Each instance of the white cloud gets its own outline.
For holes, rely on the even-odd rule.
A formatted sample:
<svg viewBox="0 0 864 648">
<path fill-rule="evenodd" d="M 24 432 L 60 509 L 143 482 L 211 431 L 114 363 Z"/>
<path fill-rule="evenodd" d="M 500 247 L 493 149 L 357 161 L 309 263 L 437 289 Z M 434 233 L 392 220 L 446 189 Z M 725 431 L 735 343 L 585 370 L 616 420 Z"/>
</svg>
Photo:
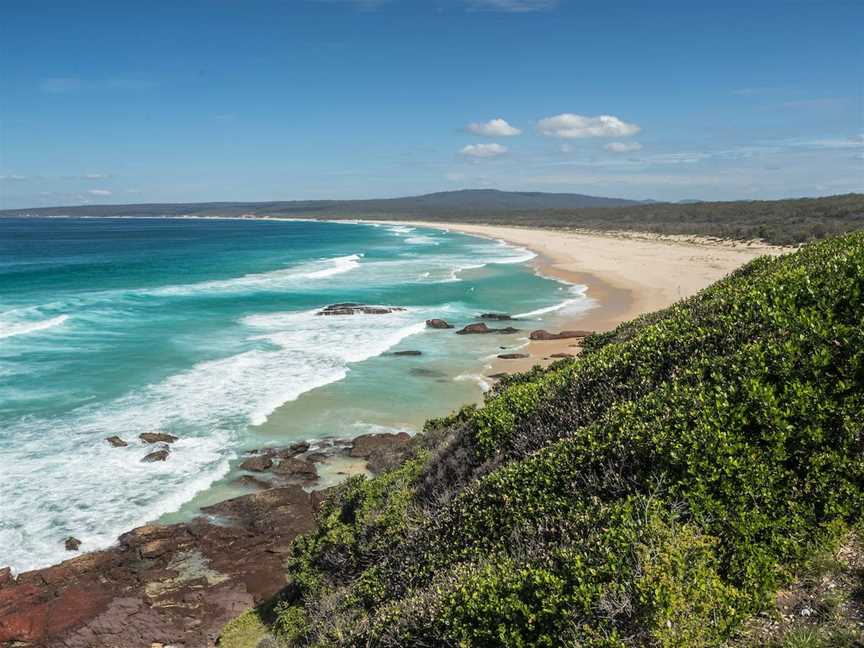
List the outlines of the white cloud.
<svg viewBox="0 0 864 648">
<path fill-rule="evenodd" d="M 608 144 L 604 148 L 609 151 L 616 153 L 625 153 L 638 151 L 642 149 L 642 145 L 636 142 L 625 143 L 623 142 L 613 142 Z"/>
<path fill-rule="evenodd" d="M 519 135 L 523 132 L 519 129 L 514 127 L 502 118 L 495 118 L 483 123 L 473 122 L 464 127 L 466 131 L 476 135 L 488 137 L 507 137 Z"/>
<path fill-rule="evenodd" d="M 460 154 L 467 157 L 480 158 L 488 158 L 500 156 L 506 154 L 509 150 L 505 147 L 496 143 L 490 143 L 488 144 L 474 144 L 465 146 L 460 150 Z"/>
<path fill-rule="evenodd" d="M 90 189 L 86 193 L 93 196 L 109 196 L 113 194 L 110 190 L 100 189 Z"/>
<path fill-rule="evenodd" d="M 549 10 L 554 8 L 558 5 L 558 0 L 468 0 L 468 5 L 470 9 L 485 11 L 497 11 L 511 13 L 522 13 Z"/>
<path fill-rule="evenodd" d="M 565 113 L 541 119 L 536 126 L 541 134 L 551 137 L 570 139 L 593 137 L 621 137 L 628 136 L 638 133 L 641 129 L 638 125 L 625 122 L 615 116 L 605 115 L 590 117 L 569 113 Z"/>
</svg>

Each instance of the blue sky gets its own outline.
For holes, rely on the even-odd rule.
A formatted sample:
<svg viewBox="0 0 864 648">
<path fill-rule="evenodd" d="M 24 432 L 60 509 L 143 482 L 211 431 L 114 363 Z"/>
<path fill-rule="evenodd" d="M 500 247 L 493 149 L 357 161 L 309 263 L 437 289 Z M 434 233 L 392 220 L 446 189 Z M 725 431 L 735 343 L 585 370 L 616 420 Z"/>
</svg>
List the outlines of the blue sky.
<svg viewBox="0 0 864 648">
<path fill-rule="evenodd" d="M 0 207 L 96 203 L 384 197 L 472 187 L 569 192 L 661 200 L 774 198 L 864 191 L 864 1 L 588 2 L 573 0 L 261 0 L 30 2 L 0 2 Z"/>
</svg>

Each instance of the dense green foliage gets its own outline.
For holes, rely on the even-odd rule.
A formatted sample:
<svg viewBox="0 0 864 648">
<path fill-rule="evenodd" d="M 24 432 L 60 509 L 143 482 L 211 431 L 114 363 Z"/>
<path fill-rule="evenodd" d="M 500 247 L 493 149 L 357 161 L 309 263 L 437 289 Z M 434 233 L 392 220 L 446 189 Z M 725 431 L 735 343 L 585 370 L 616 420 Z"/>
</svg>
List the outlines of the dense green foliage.
<svg viewBox="0 0 864 648">
<path fill-rule="evenodd" d="M 296 541 L 288 568 L 291 584 L 277 608 L 276 632 L 290 645 L 471 646 L 693 646 L 722 644 L 746 617 L 763 608 L 800 562 L 835 540 L 861 515 L 864 472 L 864 233 L 814 244 L 784 258 L 759 259 L 688 300 L 592 339 L 584 356 L 503 381 L 480 408 L 469 407 L 448 418 L 430 422 L 416 440 L 414 456 L 397 469 L 375 479 L 350 479 L 325 503 L 318 530 Z"/>
<path fill-rule="evenodd" d="M 0 216 L 28 214 L 33 215 L 146 216 L 160 215 L 232 216 L 247 215 L 295 217 L 312 217 L 320 219 L 375 218 L 387 220 L 410 219 L 432 222 L 468 223 L 525 226 L 547 228 L 576 228 L 605 231 L 647 232 L 661 234 L 709 236 L 738 240 L 760 239 L 779 245 L 803 243 L 864 228 L 864 194 L 850 194 L 811 199 L 646 204 L 631 201 L 571 194 L 467 190 L 391 199 L 353 200 L 286 201 L 259 203 L 203 203 L 181 204 L 103 205 L 0 211 Z"/>
</svg>

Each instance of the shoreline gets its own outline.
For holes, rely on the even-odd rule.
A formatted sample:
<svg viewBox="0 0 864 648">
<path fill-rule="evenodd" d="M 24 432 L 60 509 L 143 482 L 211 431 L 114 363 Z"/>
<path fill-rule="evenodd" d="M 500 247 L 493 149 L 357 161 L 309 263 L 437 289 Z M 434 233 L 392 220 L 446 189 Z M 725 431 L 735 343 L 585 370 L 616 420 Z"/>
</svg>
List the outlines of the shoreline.
<svg viewBox="0 0 864 648">
<path fill-rule="evenodd" d="M 589 309 L 562 319 L 562 330 L 607 331 L 642 314 L 666 308 L 679 300 L 693 295 L 758 256 L 785 254 L 794 249 L 752 242 L 748 244 L 695 237 L 664 237 L 649 234 L 609 233 L 510 226 L 398 221 L 402 224 L 457 232 L 526 247 L 538 256 L 530 262 L 537 274 L 571 284 L 588 286 L 585 295 L 595 303 Z M 580 350 L 574 339 L 530 341 L 519 351 L 530 354 L 528 358 L 512 360 L 493 359 L 489 373 L 511 373 L 529 370 L 535 365 L 547 366 L 553 362 L 552 354 L 577 354 Z M 368 221 L 393 223 L 397 221 Z"/>
<path fill-rule="evenodd" d="M 183 610 L 178 619 L 195 622 L 195 637 L 214 632 L 237 613 L 268 598 L 285 585 L 280 566 L 295 535 L 311 529 L 323 492 L 305 488 L 306 482 L 271 482 L 268 487 L 202 507 L 200 516 L 173 524 L 148 523 L 122 534 L 114 545 L 102 550 L 84 552 L 52 566 L 15 575 L 0 568 L 0 588 L 6 596 L 6 607 L 0 607 L 10 620 L 8 626 L 0 621 L 0 638 L 25 636 L 36 639 L 62 634 L 84 642 L 96 628 L 109 627 L 119 635 L 128 632 L 143 633 L 135 639 L 173 639 L 172 633 L 194 632 L 185 625 L 172 627 L 158 610 Z M 765 246 L 749 247 L 566 231 L 487 225 L 434 224 L 417 221 L 351 221 L 357 224 L 387 223 L 451 231 L 527 248 L 538 256 L 528 262 L 536 274 L 572 285 L 586 285 L 585 296 L 594 302 L 590 309 L 568 315 L 566 308 L 552 317 L 559 329 L 607 330 L 642 313 L 666 307 L 681 298 L 693 294 L 758 255 L 786 253 L 788 249 Z M 572 339 L 527 342 L 518 350 L 531 356 L 515 360 L 494 359 L 479 371 L 490 373 L 522 371 L 553 362 L 552 354 L 577 354 L 580 346 Z M 148 615 L 141 628 L 128 629 L 123 625 L 133 599 L 135 612 Z M 309 460 L 286 455 L 291 470 L 307 470 L 317 450 L 306 445 Z M 33 627 L 26 621 L 38 610 L 50 611 L 53 619 L 50 625 Z M 355 449 L 359 438 L 348 441 L 353 449 L 345 460 L 364 461 L 370 473 L 369 455 Z M 186 606 L 184 602 L 207 592 L 212 599 L 207 609 Z M 90 592 L 71 614 L 71 601 L 80 599 L 81 588 Z M 210 515 L 230 518 L 222 522 L 208 519 Z M 261 484 L 259 472 L 247 479 Z M 341 464 L 333 470 L 347 470 Z"/>
</svg>

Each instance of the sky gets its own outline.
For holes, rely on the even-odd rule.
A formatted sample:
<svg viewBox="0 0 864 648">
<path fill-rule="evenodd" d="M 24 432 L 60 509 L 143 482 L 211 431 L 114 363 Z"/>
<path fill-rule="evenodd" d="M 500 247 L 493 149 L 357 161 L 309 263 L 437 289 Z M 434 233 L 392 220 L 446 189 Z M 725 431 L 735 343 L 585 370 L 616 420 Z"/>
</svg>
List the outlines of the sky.
<svg viewBox="0 0 864 648">
<path fill-rule="evenodd" d="M 51 1 L 0 1 L 0 208 L 90 204 L 392 197 L 466 188 L 568 192 L 637 199 L 684 200 L 771 199 L 864 191 L 864 0 L 630 2 L 566 0 L 251 0 Z"/>
</svg>

